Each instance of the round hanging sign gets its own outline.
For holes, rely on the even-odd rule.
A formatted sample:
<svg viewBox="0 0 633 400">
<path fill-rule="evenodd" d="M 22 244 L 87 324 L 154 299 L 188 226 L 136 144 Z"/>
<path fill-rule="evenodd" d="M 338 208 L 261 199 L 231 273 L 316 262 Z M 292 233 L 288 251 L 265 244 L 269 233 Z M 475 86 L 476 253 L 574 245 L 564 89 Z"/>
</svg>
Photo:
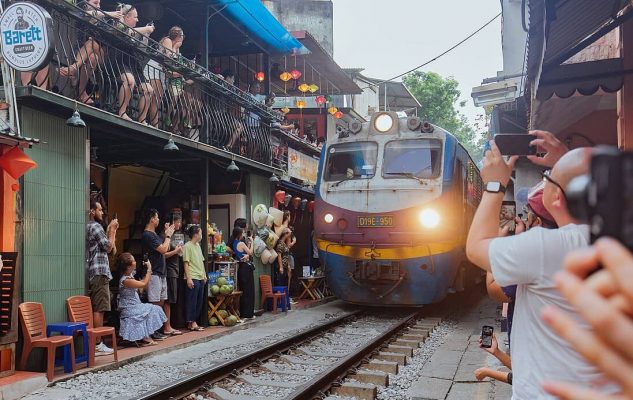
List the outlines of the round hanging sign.
<svg viewBox="0 0 633 400">
<path fill-rule="evenodd" d="M 36 70 L 49 61 L 54 49 L 53 39 L 53 24 L 51 16 L 44 8 L 35 4 L 24 2 L 19 2 L 13 4 L 6 9 L 0 18 L 0 29 L 2 36 L 2 56 L 9 66 L 19 71 L 31 71 Z"/>
</svg>

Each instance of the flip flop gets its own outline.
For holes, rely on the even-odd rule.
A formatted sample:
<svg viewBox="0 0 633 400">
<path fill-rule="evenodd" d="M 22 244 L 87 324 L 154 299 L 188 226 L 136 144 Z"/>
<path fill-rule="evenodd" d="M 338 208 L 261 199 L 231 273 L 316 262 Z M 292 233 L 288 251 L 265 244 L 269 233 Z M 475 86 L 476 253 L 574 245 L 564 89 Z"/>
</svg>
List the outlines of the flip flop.
<svg viewBox="0 0 633 400">
<path fill-rule="evenodd" d="M 157 342 L 156 342 L 152 340 L 151 341 L 141 340 L 140 342 L 145 346 L 152 346 L 157 345 Z"/>
<path fill-rule="evenodd" d="M 168 335 L 175 336 L 184 334 L 180 331 L 175 329 L 169 332 L 164 332 L 165 335 Z"/>
</svg>

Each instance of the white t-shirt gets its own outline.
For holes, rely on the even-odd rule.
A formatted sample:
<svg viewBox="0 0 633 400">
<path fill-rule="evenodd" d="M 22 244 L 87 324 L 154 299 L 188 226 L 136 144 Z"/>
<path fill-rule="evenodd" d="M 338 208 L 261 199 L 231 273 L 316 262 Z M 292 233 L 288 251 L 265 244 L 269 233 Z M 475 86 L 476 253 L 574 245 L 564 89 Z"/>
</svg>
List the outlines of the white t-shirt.
<svg viewBox="0 0 633 400">
<path fill-rule="evenodd" d="M 558 229 L 535 228 L 519 235 L 494 239 L 489 246 L 489 257 L 494 278 L 502 286 L 517 285 L 512 333 L 513 400 L 554 399 L 540 388 L 544 380 L 562 381 L 587 386 L 602 376 L 543 322 L 540 315 L 543 308 L 548 305 L 553 305 L 571 314 L 583 328 L 587 326 L 554 286 L 553 277 L 561 269 L 564 258 L 571 251 L 587 246 L 589 242 L 589 226 L 570 224 Z"/>
</svg>

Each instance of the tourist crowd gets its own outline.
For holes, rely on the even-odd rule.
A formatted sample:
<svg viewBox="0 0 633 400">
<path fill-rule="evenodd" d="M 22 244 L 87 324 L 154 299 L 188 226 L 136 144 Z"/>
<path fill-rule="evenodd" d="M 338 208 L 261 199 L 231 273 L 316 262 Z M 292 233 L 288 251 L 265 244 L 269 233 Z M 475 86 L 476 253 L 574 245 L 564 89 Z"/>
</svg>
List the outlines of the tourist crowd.
<svg viewBox="0 0 633 400">
<path fill-rule="evenodd" d="M 567 399 L 633 399 L 633 348 L 627 339 L 633 332 L 633 256 L 621 243 L 605 237 L 590 246 L 590 227 L 577 221 L 569 211 L 566 188 L 571 179 L 589 173 L 592 149 L 586 148 L 569 150 L 549 132 L 535 131 L 532 144 L 544 149 L 544 157 L 528 156 L 529 160 L 538 166 L 549 169 L 542 173 L 543 180 L 530 191 L 524 213 L 525 219 L 516 218 L 516 232 L 508 236 L 508 230 L 499 228 L 499 216 L 506 187 L 510 181 L 518 156 L 504 158 L 492 140 L 480 174 L 486 188 L 474 217 L 467 241 L 467 256 L 475 264 L 487 272 L 487 289 L 491 298 L 508 304 L 508 352 L 502 351 L 496 337 L 492 336 L 492 345 L 484 349 L 497 358 L 510 372 L 486 367 L 476 369 L 475 376 L 479 380 L 489 377 L 512 384 L 513 400 L 558 398 Z"/>
</svg>

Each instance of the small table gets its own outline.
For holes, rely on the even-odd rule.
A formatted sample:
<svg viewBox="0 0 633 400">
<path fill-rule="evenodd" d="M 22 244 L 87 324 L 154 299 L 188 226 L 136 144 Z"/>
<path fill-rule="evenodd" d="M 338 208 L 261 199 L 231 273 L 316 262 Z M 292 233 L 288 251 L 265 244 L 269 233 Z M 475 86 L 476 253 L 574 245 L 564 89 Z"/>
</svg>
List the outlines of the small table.
<svg viewBox="0 0 633 400">
<path fill-rule="evenodd" d="M 58 333 L 61 335 L 70 336 L 74 337 L 75 333 L 81 332 L 83 344 L 83 355 L 76 355 L 75 359 L 75 363 L 88 362 L 88 345 L 87 324 L 83 322 L 58 322 L 60 323 L 47 324 L 47 336 L 50 337 L 52 333 Z M 66 345 L 63 350 L 63 358 L 64 372 L 69 373 L 72 371 L 70 347 Z M 60 365 L 57 359 L 55 365 Z"/>
<path fill-rule="evenodd" d="M 309 297 L 313 300 L 321 299 L 325 296 L 321 292 L 319 288 L 320 284 L 324 279 L 324 277 L 302 277 L 298 279 L 304 289 L 298 299 L 304 299 Z"/>
<path fill-rule="evenodd" d="M 221 309 L 220 307 L 224 305 L 229 315 L 233 315 L 238 318 L 238 322 L 240 321 L 239 308 L 239 300 L 243 292 L 241 291 L 235 291 L 230 294 L 219 294 L 212 296 L 208 296 L 208 302 L 209 308 L 211 315 L 216 317 L 222 325 L 225 325 L 225 319 L 218 313 Z"/>
</svg>

